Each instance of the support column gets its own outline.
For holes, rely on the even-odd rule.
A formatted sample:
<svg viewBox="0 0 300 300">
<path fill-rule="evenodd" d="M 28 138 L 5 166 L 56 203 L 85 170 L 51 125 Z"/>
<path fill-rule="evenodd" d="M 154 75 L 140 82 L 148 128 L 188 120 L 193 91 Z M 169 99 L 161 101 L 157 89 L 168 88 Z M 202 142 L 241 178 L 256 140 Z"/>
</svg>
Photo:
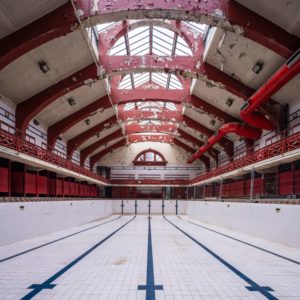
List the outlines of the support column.
<svg viewBox="0 0 300 300">
<path fill-rule="evenodd" d="M 254 196 L 254 180 L 255 170 L 253 167 L 251 170 L 251 175 L 250 190 L 250 201 L 252 201 Z"/>
<path fill-rule="evenodd" d="M 123 204 L 124 200 L 122 199 L 121 209 L 121 213 L 123 216 L 124 206 L 124 202 Z"/>
<path fill-rule="evenodd" d="M 223 185 L 223 179 L 222 177 L 219 183 L 219 199 L 222 199 L 222 195 Z"/>
<path fill-rule="evenodd" d="M 151 214 L 151 201 L 149 198 L 148 203 L 148 208 L 149 218 Z"/>
</svg>

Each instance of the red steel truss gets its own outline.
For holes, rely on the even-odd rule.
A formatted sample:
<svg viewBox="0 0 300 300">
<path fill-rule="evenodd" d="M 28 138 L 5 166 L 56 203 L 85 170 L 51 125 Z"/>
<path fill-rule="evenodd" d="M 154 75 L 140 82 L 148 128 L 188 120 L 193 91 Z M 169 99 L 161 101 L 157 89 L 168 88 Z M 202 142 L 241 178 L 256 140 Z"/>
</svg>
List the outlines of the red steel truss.
<svg viewBox="0 0 300 300">
<path fill-rule="evenodd" d="M 128 135 L 128 141 L 129 143 L 148 142 L 158 142 L 172 144 L 174 139 L 174 136 L 172 135 L 164 134 L 163 136 L 162 134 L 158 135 L 151 135 L 149 134 L 145 135 L 135 134 L 132 134 Z"/>
<path fill-rule="evenodd" d="M 68 141 L 67 144 L 67 155 L 71 157 L 76 149 L 90 138 L 96 135 L 103 130 L 106 129 L 110 128 L 118 124 L 116 116 L 113 116 L 96 125 L 82 133 Z"/>
<path fill-rule="evenodd" d="M 201 22 L 210 25 L 217 25 L 226 30 L 241 32 L 246 37 L 271 49 L 283 57 L 287 58 L 295 51 L 299 45 L 299 38 L 293 35 L 250 10 L 235 1 L 220 0 L 193 2 L 193 3 L 180 0 L 175 0 L 171 3 L 158 0 L 153 0 L 145 2 L 134 2 L 125 0 L 113 2 L 109 0 L 104 0 L 98 1 L 98 10 L 94 10 L 96 6 L 92 4 L 91 0 L 81 0 L 77 2 L 78 8 L 77 13 L 86 26 L 102 23 L 122 20 L 127 19 L 171 19 Z M 31 50 L 51 40 L 67 34 L 77 29 L 78 25 L 72 5 L 68 2 L 55 10 L 4 38 L 0 42 L 0 70 L 14 60 Z M 226 21 L 228 21 L 236 27 L 230 27 Z"/>
<path fill-rule="evenodd" d="M 100 139 L 96 142 L 81 150 L 80 155 L 80 163 L 83 167 L 85 162 L 85 161 L 89 155 L 95 151 L 102 146 L 114 140 L 122 137 L 123 135 L 123 133 L 121 129 L 119 129 L 117 130 L 101 139 Z"/>
<path fill-rule="evenodd" d="M 56 141 L 60 134 L 64 133 L 66 131 L 79 122 L 93 114 L 97 112 L 111 107 L 111 104 L 109 99 L 108 96 L 104 96 L 81 109 L 52 125 L 48 128 L 48 145 L 50 149 L 54 147 Z"/>
</svg>

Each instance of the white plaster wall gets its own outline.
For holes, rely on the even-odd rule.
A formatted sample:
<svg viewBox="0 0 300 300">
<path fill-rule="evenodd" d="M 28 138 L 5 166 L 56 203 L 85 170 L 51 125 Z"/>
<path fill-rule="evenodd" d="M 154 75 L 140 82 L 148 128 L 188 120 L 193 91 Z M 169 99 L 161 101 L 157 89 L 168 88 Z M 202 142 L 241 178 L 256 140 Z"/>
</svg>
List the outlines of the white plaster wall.
<svg viewBox="0 0 300 300">
<path fill-rule="evenodd" d="M 239 203 L 192 201 L 188 201 L 187 214 L 190 217 L 197 220 L 226 228 L 232 230 L 237 231 L 268 240 L 280 243 L 288 246 L 300 248 L 300 206 L 290 205 Z M 275 212 L 278 207 L 281 212 Z"/>
<path fill-rule="evenodd" d="M 137 199 L 137 214 L 148 214 L 149 210 L 148 203 L 149 205 L 149 200 Z M 123 206 L 124 204 L 123 210 L 124 214 L 135 214 L 135 200 L 123 200 Z M 158 200 L 151 200 L 151 214 L 162 214 L 162 200 L 160 199 Z M 164 205 L 165 203 L 165 214 L 174 214 L 175 216 L 176 210 L 176 200 L 165 200 Z M 122 210 L 121 209 L 122 200 L 112 200 L 112 209 L 115 214 L 120 214 Z M 178 201 L 178 214 L 186 214 L 186 211 L 188 203 L 187 201 Z"/>
<path fill-rule="evenodd" d="M 112 214 L 111 200 L 82 200 L 84 201 L 30 202 L 2 203 L 0 205 L 0 246 L 5 245 L 24 240 L 33 238 L 54 232 L 67 229 L 109 216 Z M 19 207 L 24 205 L 24 210 Z"/>
<path fill-rule="evenodd" d="M 149 178 L 149 176 L 153 176 L 149 179 L 166 179 L 164 180 L 173 179 L 190 179 L 195 177 L 198 172 L 199 172 L 200 168 L 195 166 L 191 167 L 186 165 L 176 165 L 168 164 L 166 167 L 162 166 L 147 166 L 143 167 L 139 166 L 127 166 L 129 167 L 121 166 L 113 166 L 111 169 L 111 179 L 124 179 L 133 178 L 137 180 L 145 178 Z"/>
<path fill-rule="evenodd" d="M 136 143 L 117 149 L 112 153 L 103 157 L 103 158 L 99 163 L 99 165 L 108 166 L 115 165 L 113 166 L 120 165 L 131 165 L 137 154 L 138 154 L 142 151 L 150 148 L 159 151 L 165 158 L 168 162 L 168 164 L 182 164 L 186 165 L 187 157 L 188 159 L 189 154 L 181 149 L 173 145 L 163 143 L 155 142 L 144 142 L 140 143 Z M 195 165 L 201 164 L 197 162 Z"/>
</svg>

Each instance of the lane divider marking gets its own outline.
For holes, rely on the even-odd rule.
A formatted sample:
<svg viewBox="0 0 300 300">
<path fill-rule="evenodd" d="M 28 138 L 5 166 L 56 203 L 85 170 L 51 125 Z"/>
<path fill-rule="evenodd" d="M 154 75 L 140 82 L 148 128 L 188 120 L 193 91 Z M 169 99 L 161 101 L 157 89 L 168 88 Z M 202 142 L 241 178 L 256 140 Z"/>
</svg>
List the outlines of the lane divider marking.
<svg viewBox="0 0 300 300">
<path fill-rule="evenodd" d="M 191 221 L 187 220 L 184 219 L 179 216 L 176 216 L 180 219 L 186 222 L 190 223 L 194 225 L 202 228 L 215 233 L 233 240 L 249 246 L 257 249 L 270 254 L 278 257 L 293 263 L 300 265 L 300 262 L 284 256 L 279 254 L 263 248 L 252 244 L 238 239 L 223 233 L 217 231 L 204 226 L 198 224 Z"/>
<path fill-rule="evenodd" d="M 67 265 L 53 275 L 41 284 L 33 284 L 27 289 L 32 289 L 32 291 L 28 293 L 28 294 L 21 298 L 21 300 L 26 300 L 31 299 L 37 295 L 42 291 L 45 289 L 52 289 L 57 285 L 51 283 L 61 276 L 78 263 L 97 248 L 106 241 L 136 218 L 134 217 L 107 236 L 89 249 L 72 261 Z"/>
<path fill-rule="evenodd" d="M 211 255 L 231 271 L 251 286 L 249 286 L 244 287 L 248 290 L 252 292 L 258 292 L 264 296 L 266 298 L 272 300 L 279 300 L 269 292 L 275 291 L 273 289 L 267 286 L 261 286 L 254 281 L 235 267 L 224 259 L 222 258 L 210 249 L 183 230 L 169 220 L 164 216 L 163 217 L 164 219 L 182 233 L 198 245 L 204 250 Z"/>
<path fill-rule="evenodd" d="M 146 300 L 155 300 L 155 290 L 163 290 L 163 285 L 155 285 L 154 272 L 153 259 L 152 244 L 151 223 L 151 218 L 149 215 L 148 220 L 148 237 L 147 258 L 147 274 L 146 285 L 138 285 L 138 290 L 146 290 Z"/>
<path fill-rule="evenodd" d="M 10 260 L 17 257 L 28 253 L 33 251 L 44 247 L 55 243 L 68 238 L 84 232 L 95 228 L 106 224 L 121 218 L 121 216 L 120 216 L 116 218 L 105 222 L 91 227 L 85 229 L 68 235 L 57 239 L 32 248 L 21 252 L 10 256 L 2 259 L 0 259 L 0 263 Z"/>
</svg>

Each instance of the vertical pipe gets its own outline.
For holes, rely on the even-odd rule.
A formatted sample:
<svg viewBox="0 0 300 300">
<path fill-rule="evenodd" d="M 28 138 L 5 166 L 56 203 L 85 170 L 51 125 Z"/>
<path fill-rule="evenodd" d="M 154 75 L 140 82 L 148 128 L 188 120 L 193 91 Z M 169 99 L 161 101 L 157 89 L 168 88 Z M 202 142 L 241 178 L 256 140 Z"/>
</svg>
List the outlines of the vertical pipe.
<svg viewBox="0 0 300 300">
<path fill-rule="evenodd" d="M 176 206 L 175 204 L 176 211 L 176 215 L 178 215 L 178 199 L 176 199 Z"/>
<path fill-rule="evenodd" d="M 219 199 L 222 199 L 222 195 L 223 185 L 223 178 L 221 178 L 220 182 L 219 185 L 220 183 L 219 188 Z"/>
<path fill-rule="evenodd" d="M 254 200 L 253 199 L 254 193 L 254 178 L 255 170 L 253 167 L 251 170 L 251 175 L 250 190 L 250 201 Z"/>
<path fill-rule="evenodd" d="M 12 169 L 11 162 L 12 161 L 8 160 L 8 196 L 11 197 L 12 193 L 12 186 L 11 182 L 12 178 L 11 179 Z"/>
<path fill-rule="evenodd" d="M 292 189 L 293 195 L 296 195 L 295 178 L 296 180 L 295 175 L 295 162 L 293 162 L 292 165 Z"/>
<path fill-rule="evenodd" d="M 137 215 L 137 199 L 135 199 L 135 215 Z"/>
<path fill-rule="evenodd" d="M 123 216 L 123 210 L 124 206 L 123 202 L 124 200 L 122 198 L 121 209 L 121 213 Z"/>
</svg>

